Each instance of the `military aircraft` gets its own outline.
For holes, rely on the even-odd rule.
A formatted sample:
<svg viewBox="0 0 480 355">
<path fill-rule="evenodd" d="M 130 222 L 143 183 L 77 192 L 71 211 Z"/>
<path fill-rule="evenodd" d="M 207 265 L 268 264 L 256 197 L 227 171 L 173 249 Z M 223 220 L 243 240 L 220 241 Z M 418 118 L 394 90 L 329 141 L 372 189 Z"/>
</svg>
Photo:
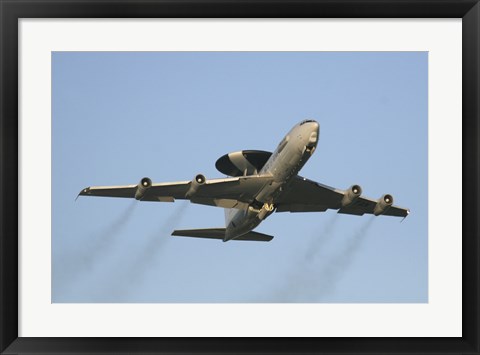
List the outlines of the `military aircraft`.
<svg viewBox="0 0 480 355">
<path fill-rule="evenodd" d="M 359 185 L 353 185 L 345 191 L 324 185 L 297 175 L 300 170 L 315 151 L 319 138 L 319 125 L 315 120 L 307 119 L 294 126 L 282 140 L 273 153 L 259 150 L 243 150 L 224 155 L 217 160 L 216 168 L 230 178 L 208 179 L 203 175 L 198 173 L 191 181 L 160 183 L 152 183 L 151 179 L 145 177 L 137 184 L 121 186 L 103 186 L 87 187 L 80 192 L 79 196 L 93 196 L 134 198 L 140 201 L 173 202 L 177 199 L 186 199 L 193 203 L 225 208 L 225 228 L 178 230 L 173 231 L 173 236 L 219 239 L 225 242 L 231 240 L 256 241 L 270 241 L 274 237 L 253 231 L 261 222 L 274 212 L 323 212 L 330 208 L 344 214 L 359 215 L 367 214 L 406 217 L 410 210 L 393 205 L 393 196 L 385 193 L 380 199 L 372 199 L 361 196 L 362 190 Z"/>
</svg>

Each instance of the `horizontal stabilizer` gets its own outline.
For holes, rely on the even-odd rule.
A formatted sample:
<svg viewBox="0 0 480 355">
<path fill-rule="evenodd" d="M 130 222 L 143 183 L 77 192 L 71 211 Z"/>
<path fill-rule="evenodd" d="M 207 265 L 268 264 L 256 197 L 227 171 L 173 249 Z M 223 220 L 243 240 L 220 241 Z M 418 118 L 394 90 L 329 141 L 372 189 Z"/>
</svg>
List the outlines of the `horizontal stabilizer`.
<svg viewBox="0 0 480 355">
<path fill-rule="evenodd" d="M 172 236 L 179 236 L 200 238 L 217 239 L 224 240 L 225 234 L 225 228 L 212 228 L 208 229 L 201 229 L 181 230 L 177 230 L 173 231 Z M 264 241 L 266 242 L 272 240 L 273 236 L 268 235 L 256 232 L 251 231 L 243 235 L 232 240 L 255 241 Z"/>
</svg>

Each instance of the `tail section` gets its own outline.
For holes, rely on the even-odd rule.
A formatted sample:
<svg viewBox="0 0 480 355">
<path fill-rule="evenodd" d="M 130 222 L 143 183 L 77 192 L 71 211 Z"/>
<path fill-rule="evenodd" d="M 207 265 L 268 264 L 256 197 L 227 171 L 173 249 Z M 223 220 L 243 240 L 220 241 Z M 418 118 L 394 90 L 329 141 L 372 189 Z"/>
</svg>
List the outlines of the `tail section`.
<svg viewBox="0 0 480 355">
<path fill-rule="evenodd" d="M 224 240 L 226 228 L 212 228 L 208 229 L 201 229 L 181 230 L 177 230 L 173 231 L 172 236 L 176 236 L 191 237 L 200 238 L 217 239 Z M 268 235 L 256 232 L 251 231 L 232 240 L 255 241 L 260 241 L 267 242 L 272 240 L 273 236 Z"/>
<path fill-rule="evenodd" d="M 230 222 L 234 216 L 236 211 L 236 209 L 230 208 L 226 208 L 224 209 L 225 217 L 225 226 L 228 226 Z"/>
</svg>

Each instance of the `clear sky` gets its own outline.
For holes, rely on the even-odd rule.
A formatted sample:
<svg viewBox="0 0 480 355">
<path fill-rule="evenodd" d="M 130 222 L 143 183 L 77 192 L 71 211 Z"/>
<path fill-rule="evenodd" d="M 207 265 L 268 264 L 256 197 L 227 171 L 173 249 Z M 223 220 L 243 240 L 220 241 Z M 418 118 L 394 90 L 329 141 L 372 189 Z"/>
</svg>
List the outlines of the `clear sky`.
<svg viewBox="0 0 480 355">
<path fill-rule="evenodd" d="M 423 52 L 53 52 L 52 57 L 52 302 L 329 302 L 340 303 L 379 302 L 428 302 L 427 106 L 428 54 Z M 274 213 L 255 230 L 276 237 L 269 243 L 212 240 L 169 236 L 174 229 L 224 227 L 223 209 L 177 201 L 173 203 L 140 202 L 119 198 L 75 197 L 86 186 L 134 184 L 146 176 L 157 182 L 190 180 L 199 172 L 210 178 L 224 177 L 215 168 L 215 161 L 223 154 L 244 149 L 273 150 L 293 125 L 306 118 L 316 119 L 320 125 L 320 138 L 316 152 L 300 172 L 302 176 L 343 190 L 354 184 L 361 184 L 365 196 L 377 198 L 386 193 L 393 194 L 396 205 L 411 208 L 411 215 L 400 224 L 401 218 L 341 215 L 331 210 L 324 213 Z"/>
</svg>

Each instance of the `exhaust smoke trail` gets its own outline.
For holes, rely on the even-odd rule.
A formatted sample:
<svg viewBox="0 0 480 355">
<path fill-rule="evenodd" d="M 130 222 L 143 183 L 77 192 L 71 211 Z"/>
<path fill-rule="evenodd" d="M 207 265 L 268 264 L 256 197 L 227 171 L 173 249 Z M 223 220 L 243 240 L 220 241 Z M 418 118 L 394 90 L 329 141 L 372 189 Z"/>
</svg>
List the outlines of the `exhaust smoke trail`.
<svg viewBox="0 0 480 355">
<path fill-rule="evenodd" d="M 317 287 L 318 291 L 316 296 L 320 299 L 327 294 L 332 291 L 337 283 L 348 270 L 356 254 L 360 251 L 361 247 L 368 236 L 368 233 L 373 223 L 375 217 L 372 216 L 349 238 L 344 246 L 340 250 L 327 260 L 323 268 L 320 269 L 318 281 L 319 279 L 320 282 Z"/>
<path fill-rule="evenodd" d="M 295 302 L 300 295 L 305 294 L 305 289 L 308 283 L 304 281 L 309 273 L 311 273 L 310 269 L 316 261 L 323 247 L 333 238 L 334 232 L 334 228 L 338 219 L 338 214 L 333 214 L 326 222 L 323 226 L 319 234 L 316 230 L 310 239 L 303 253 L 297 256 L 299 258 L 294 263 L 293 269 L 290 270 L 283 280 L 283 285 L 272 295 L 268 297 L 267 302 Z"/>
<path fill-rule="evenodd" d="M 338 214 L 334 214 L 325 224 L 322 231 L 319 235 L 315 234 L 308 245 L 305 254 L 305 261 L 311 262 L 317 257 L 319 252 L 328 241 L 332 239 L 334 228 L 338 219 Z"/>
<path fill-rule="evenodd" d="M 128 302 L 127 298 L 131 291 L 135 290 L 138 283 L 142 282 L 149 268 L 151 268 L 159 254 L 163 252 L 173 230 L 182 220 L 189 203 L 184 202 L 179 204 L 154 232 L 150 234 L 145 238 L 138 241 L 143 244 L 134 252 L 126 249 L 124 255 L 121 255 L 115 269 L 110 270 L 107 277 L 114 282 L 106 282 L 101 296 L 102 299 L 111 299 L 114 294 L 116 303 L 120 295 L 125 298 L 125 302 Z M 113 278 L 110 277 L 115 273 Z"/>
<path fill-rule="evenodd" d="M 184 202 L 175 208 L 175 209 L 167 219 L 159 227 L 159 228 L 148 237 L 146 243 L 142 248 L 141 253 L 136 256 L 132 263 L 131 272 L 131 276 L 136 280 L 143 275 L 152 262 L 155 257 L 160 253 L 167 242 L 170 235 L 175 228 L 182 220 L 189 204 L 188 202 Z"/>
<path fill-rule="evenodd" d="M 334 234 L 337 215 L 334 215 L 332 219 L 328 221 L 322 232 L 323 238 L 314 238 L 298 261 L 293 271 L 288 275 L 282 288 L 273 297 L 273 302 L 312 302 L 319 301 L 334 288 L 339 279 L 347 272 L 352 260 L 360 249 L 367 236 L 373 221 L 374 216 L 367 220 L 352 236 L 347 239 L 346 243 L 329 257 L 325 259 L 320 259 L 320 254 L 324 245 L 332 238 Z"/>
<path fill-rule="evenodd" d="M 54 274 L 52 274 L 56 287 L 67 288 L 71 282 L 78 281 L 79 276 L 94 269 L 105 257 L 109 252 L 116 241 L 116 238 L 132 219 L 137 201 L 132 201 L 119 216 L 112 221 L 105 227 L 88 238 L 81 248 L 59 256 L 55 258 Z"/>
<path fill-rule="evenodd" d="M 85 266 L 92 267 L 96 261 L 100 260 L 111 248 L 117 237 L 132 219 L 134 210 L 137 205 L 137 201 L 132 201 L 121 215 L 120 215 L 102 230 L 97 233 L 90 244 L 84 252 L 83 261 L 84 259 Z"/>
</svg>

